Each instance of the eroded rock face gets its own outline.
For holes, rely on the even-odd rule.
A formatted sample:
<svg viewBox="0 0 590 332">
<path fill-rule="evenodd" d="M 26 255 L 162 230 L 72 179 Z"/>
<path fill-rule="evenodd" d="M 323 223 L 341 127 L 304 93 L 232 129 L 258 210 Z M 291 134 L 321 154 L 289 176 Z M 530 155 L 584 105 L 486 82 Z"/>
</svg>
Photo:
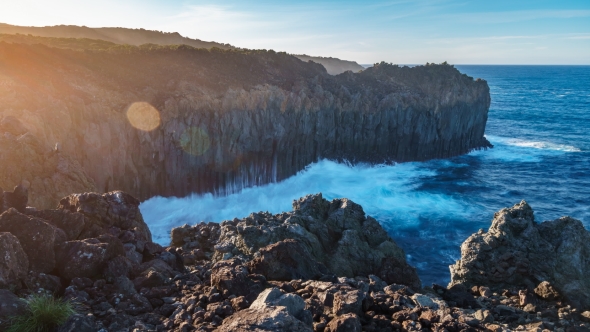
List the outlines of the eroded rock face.
<svg viewBox="0 0 590 332">
<path fill-rule="evenodd" d="M 461 246 L 461 260 L 451 266 L 451 285 L 462 284 L 467 286 L 482 285 L 497 287 L 521 285 L 533 289 L 543 281 L 547 281 L 556 288 L 559 293 L 576 306 L 589 307 L 590 303 L 590 235 L 580 221 L 567 217 L 541 223 L 535 223 L 532 208 L 524 201 L 508 209 L 503 209 L 495 214 L 490 229 L 486 232 L 480 232 L 469 237 Z"/>
<path fill-rule="evenodd" d="M 22 119 L 23 123 L 10 138 L 0 137 L 0 146 L 10 151 L 11 159 L 0 156 L 1 174 L 11 180 L 30 179 L 33 205 L 42 208 L 54 207 L 57 199 L 70 192 L 124 190 L 143 200 L 155 195 L 182 196 L 195 192 L 233 192 L 244 187 L 278 181 L 292 175 L 321 158 L 355 160 L 361 162 L 408 161 L 450 157 L 488 146 L 484 133 L 490 101 L 487 82 L 468 77 L 449 65 L 402 67 L 381 63 L 360 73 L 347 72 L 336 76 L 329 75 L 321 65 L 302 61 L 292 56 L 272 51 L 228 51 L 181 48 L 145 49 L 133 51 L 79 52 L 36 45 L 1 44 L 0 54 L 10 72 L 0 68 L 3 83 L 0 87 L 0 119 L 10 117 Z M 134 128 L 126 115 L 130 106 L 137 102 L 147 102 L 160 114 L 159 127 L 149 131 Z M 40 89 L 33 82 L 10 79 L 15 75 L 38 77 L 38 81 L 52 81 L 52 88 Z M 7 187 L 16 184 L 0 177 L 0 185 Z M 34 65 L 28 67 L 12 59 L 23 59 Z M 64 194 L 63 186 L 71 186 Z"/>
<path fill-rule="evenodd" d="M 29 259 L 30 269 L 38 272 L 49 273 L 56 267 L 55 248 L 66 240 L 66 235 L 62 230 L 54 226 L 39 218 L 29 216 L 19 213 L 16 209 L 12 208 L 0 215 L 0 232 L 8 232 L 17 237 L 24 251 L 27 255 Z"/>
<path fill-rule="evenodd" d="M 253 266 L 262 268 L 267 266 L 272 273 L 272 255 L 283 255 L 285 259 L 281 264 L 286 267 L 299 264 L 303 268 L 307 264 L 295 261 L 286 253 L 278 253 L 281 246 L 301 246 L 301 253 L 308 252 L 313 260 L 308 263 L 313 266 L 300 270 L 310 275 L 320 270 L 320 265 L 315 265 L 317 270 L 313 269 L 314 260 L 327 268 L 327 272 L 340 276 L 354 277 L 359 275 L 380 274 L 384 262 L 392 263 L 391 257 L 397 266 L 405 272 L 402 282 L 416 288 L 420 288 L 420 282 L 415 269 L 407 264 L 404 253 L 387 234 L 374 218 L 366 217 L 361 206 L 347 199 L 336 199 L 330 202 L 324 199 L 321 194 L 307 196 L 293 202 L 294 212 L 273 215 L 266 213 L 255 213 L 242 220 L 224 221 L 221 225 L 221 234 L 215 249 L 214 260 L 235 256 L 242 257 L 246 262 L 254 257 Z M 289 274 L 289 268 L 277 274 L 282 278 Z M 292 238 L 297 244 L 291 242 L 277 243 Z M 260 250 L 275 243 L 276 245 Z"/>
<path fill-rule="evenodd" d="M 288 239 L 267 246 L 261 249 L 256 256 L 248 265 L 251 272 L 264 275 L 271 280 L 281 280 L 286 281 L 294 279 L 309 279 L 318 278 L 323 274 L 329 273 L 327 269 L 324 265 L 317 262 L 307 249 L 307 248 L 297 241 L 292 239 Z"/>
<path fill-rule="evenodd" d="M 105 240 L 102 242 L 98 239 L 92 238 L 79 241 L 69 241 L 64 243 L 63 247 L 58 252 L 58 262 L 57 266 L 60 274 L 63 278 L 70 280 L 76 277 L 86 277 L 90 278 L 99 276 L 107 266 L 108 261 L 118 256 L 124 254 L 122 244 L 114 241 Z"/>
<path fill-rule="evenodd" d="M 90 237 L 95 237 L 103 233 L 106 228 L 114 227 L 124 230 L 133 231 L 133 235 L 136 240 L 151 242 L 151 233 L 148 227 L 145 223 L 139 209 L 139 201 L 131 195 L 121 191 L 115 191 L 103 194 L 93 193 L 73 194 L 63 198 L 60 202 L 58 209 L 66 210 L 73 213 L 77 212 L 82 214 L 87 218 L 89 225 L 84 227 L 84 231 L 77 237 L 82 239 Z"/>
<path fill-rule="evenodd" d="M 29 261 L 27 256 L 22 248 L 20 243 L 16 237 L 10 233 L 2 232 L 0 235 L 0 258 L 0 288 L 7 288 L 12 286 L 16 288 L 20 285 L 27 275 L 29 266 Z"/>
</svg>

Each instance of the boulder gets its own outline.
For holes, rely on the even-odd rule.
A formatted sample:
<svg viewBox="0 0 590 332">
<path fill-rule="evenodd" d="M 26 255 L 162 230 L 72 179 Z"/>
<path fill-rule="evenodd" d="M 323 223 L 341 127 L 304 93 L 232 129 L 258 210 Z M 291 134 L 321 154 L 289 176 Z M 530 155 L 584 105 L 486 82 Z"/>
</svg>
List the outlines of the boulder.
<svg viewBox="0 0 590 332">
<path fill-rule="evenodd" d="M 241 262 L 237 259 L 229 259 L 229 260 L 217 262 L 211 269 L 211 286 L 216 288 L 223 294 L 232 294 L 236 296 L 247 296 L 251 292 L 250 287 L 252 283 L 248 277 L 249 273 L 247 268 L 241 264 Z"/>
<path fill-rule="evenodd" d="M 98 238 L 89 239 L 65 242 L 58 252 L 58 263 L 57 267 L 61 277 L 70 280 L 76 277 L 84 277 L 91 278 L 96 277 L 102 274 L 110 259 L 120 255 L 124 255 L 124 250 L 121 244 L 114 241 L 106 242 L 101 242 Z"/>
<path fill-rule="evenodd" d="M 318 263 L 305 247 L 298 241 L 292 239 L 288 239 L 270 245 L 260 249 L 259 252 L 253 260 L 248 263 L 248 267 L 252 273 L 256 273 L 264 275 L 268 280 L 274 280 L 289 281 L 293 279 L 314 279 L 322 275 L 321 271 L 328 272 L 323 264 Z"/>
<path fill-rule="evenodd" d="M 144 221 L 139 208 L 139 201 L 131 195 L 121 191 L 114 191 L 104 194 L 92 193 L 74 194 L 64 197 L 59 204 L 58 209 L 81 213 L 88 219 L 90 225 L 85 227 L 88 234 L 82 234 L 80 238 L 85 238 L 91 236 L 96 236 L 97 229 L 107 229 L 113 227 L 134 232 L 135 239 L 150 242 L 152 241 L 151 233 L 147 225 Z"/>
<path fill-rule="evenodd" d="M 358 332 L 362 331 L 361 323 L 357 315 L 352 313 L 348 313 L 340 316 L 338 316 L 331 320 L 326 327 L 325 332 Z"/>
<path fill-rule="evenodd" d="M 237 312 L 225 319 L 217 331 L 222 332 L 247 331 L 255 331 L 259 332 L 266 331 L 272 331 L 281 332 L 285 331 L 300 332 L 309 332 L 313 331 L 311 324 L 306 324 L 292 316 L 285 307 L 278 307 L 270 306 L 257 309 L 246 309 Z"/>
<path fill-rule="evenodd" d="M 548 282 L 546 281 L 542 281 L 534 290 L 535 294 L 541 298 L 545 300 L 550 301 L 556 300 L 560 298 L 559 292 Z"/>
<path fill-rule="evenodd" d="M 309 195 L 293 202 L 293 212 L 274 215 L 267 213 L 254 213 L 242 220 L 225 221 L 221 223 L 221 232 L 212 260 L 217 261 L 233 256 L 238 256 L 247 261 L 259 254 L 261 249 L 275 243 L 289 239 L 297 241 L 301 247 L 301 252 L 308 251 L 313 259 L 327 267 L 327 274 L 350 277 L 373 274 L 379 275 L 385 262 L 392 266 L 389 270 L 397 268 L 403 272 L 403 280 L 395 280 L 415 287 L 420 285 L 416 270 L 407 264 L 403 250 L 397 246 L 375 219 L 366 216 L 361 206 L 347 199 L 335 199 L 330 202 L 324 199 L 321 194 Z M 269 257 L 269 262 L 282 254 L 286 261 L 291 258 L 285 253 L 279 253 L 284 247 L 292 245 L 285 243 L 272 248 L 265 248 L 265 256 L 255 262 L 263 266 L 262 261 Z M 288 262 L 294 266 L 306 267 L 301 260 Z M 307 268 L 306 273 L 313 274 L 316 270 Z M 286 277 L 290 272 L 286 272 L 282 277 Z M 266 266 L 272 267 L 273 263 Z"/>
<path fill-rule="evenodd" d="M 98 326 L 97 326 L 95 317 L 91 314 L 86 315 L 80 314 L 75 314 L 68 318 L 68 319 L 65 323 L 60 326 L 57 332 L 94 332 L 99 330 Z"/>
<path fill-rule="evenodd" d="M 24 251 L 27 255 L 30 266 L 29 268 L 35 272 L 49 273 L 54 269 L 56 264 L 55 247 L 63 243 L 66 237 L 64 232 L 56 227 L 39 218 L 29 216 L 22 214 L 15 209 L 11 208 L 0 215 L 0 232 L 8 232 L 17 237 Z"/>
<path fill-rule="evenodd" d="M 277 306 L 281 306 L 286 308 L 289 314 L 299 319 L 303 318 L 303 312 L 306 305 L 303 299 L 299 296 L 295 294 L 284 294 L 277 288 L 272 288 L 262 291 L 250 307 L 250 309 L 261 310 L 266 307 Z"/>
<path fill-rule="evenodd" d="M 14 316 L 25 313 L 27 309 L 26 303 L 21 299 L 11 292 L 5 289 L 0 289 L 0 330 L 5 330 L 8 326 L 9 319 Z"/>
<path fill-rule="evenodd" d="M 476 285 L 484 285 L 496 288 L 525 287 L 533 290 L 541 281 L 548 281 L 563 296 L 575 306 L 587 308 L 590 304 L 590 235 L 579 220 L 567 217 L 541 223 L 535 223 L 532 208 L 523 200 L 511 208 L 502 209 L 494 215 L 491 226 L 487 232 L 481 231 L 470 236 L 461 246 L 461 259 L 451 266 L 451 285 L 462 284 L 470 288 Z"/>
<path fill-rule="evenodd" d="M 338 292 L 333 295 L 333 313 L 337 316 L 352 313 L 357 315 L 361 315 L 363 301 L 366 297 L 366 293 L 361 290 L 348 290 Z"/>
<path fill-rule="evenodd" d="M 0 257 L 0 288 L 19 287 L 21 283 L 27 276 L 29 265 L 29 261 L 18 239 L 10 233 L 2 232 L 4 233 L 0 233 Z"/>
<path fill-rule="evenodd" d="M 59 209 L 52 210 L 45 210 L 33 211 L 27 214 L 40 218 L 61 229 L 65 232 L 67 241 L 78 240 L 84 239 L 85 238 L 80 236 L 90 225 L 87 219 L 83 214 Z M 95 234 L 96 237 L 101 234 Z"/>
<path fill-rule="evenodd" d="M 18 212 L 24 213 L 26 209 L 28 201 L 28 189 L 30 185 L 28 181 L 22 181 L 24 182 L 14 187 L 13 192 L 3 192 L 3 207 L 2 211 L 6 211 L 10 208 L 15 208 Z"/>
</svg>

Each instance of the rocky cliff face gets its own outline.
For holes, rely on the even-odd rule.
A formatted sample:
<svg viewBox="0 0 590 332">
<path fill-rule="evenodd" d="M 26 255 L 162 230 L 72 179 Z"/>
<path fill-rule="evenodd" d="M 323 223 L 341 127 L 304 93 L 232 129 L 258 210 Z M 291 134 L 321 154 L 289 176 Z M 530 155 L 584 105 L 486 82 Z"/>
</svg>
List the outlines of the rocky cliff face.
<svg viewBox="0 0 590 332">
<path fill-rule="evenodd" d="M 270 51 L 230 51 L 154 46 L 120 48 L 103 51 L 75 51 L 44 46 L 0 43 L 0 121 L 12 123 L 19 131 L 3 131 L 0 143 L 7 141 L 0 157 L 5 159 L 0 169 L 0 186 L 10 188 L 23 179 L 31 181 L 30 204 L 42 207 L 54 206 L 60 198 L 73 191 L 122 189 L 142 199 L 157 195 L 184 195 L 194 192 L 228 193 L 246 187 L 280 180 L 292 175 L 320 158 L 343 159 L 359 162 L 408 161 L 450 157 L 490 146 L 483 136 L 490 102 L 489 89 L 485 81 L 470 78 L 448 65 L 434 65 L 411 68 L 382 64 L 361 72 L 331 76 L 318 64 L 303 62 L 287 54 Z M 23 149 L 11 151 L 11 142 L 25 145 Z"/>
</svg>

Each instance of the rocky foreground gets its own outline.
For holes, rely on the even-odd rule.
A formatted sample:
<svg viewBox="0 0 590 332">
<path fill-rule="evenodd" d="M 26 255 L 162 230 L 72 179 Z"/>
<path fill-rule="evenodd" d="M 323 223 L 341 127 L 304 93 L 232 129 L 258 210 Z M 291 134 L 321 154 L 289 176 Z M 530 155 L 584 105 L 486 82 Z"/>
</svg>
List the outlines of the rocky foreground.
<svg viewBox="0 0 590 332">
<path fill-rule="evenodd" d="M 0 330 L 7 327 L 9 316 L 24 312 L 20 297 L 47 291 L 79 303 L 79 313 L 68 320 L 58 331 L 437 331 L 590 331 L 590 306 L 588 302 L 589 235 L 578 220 L 567 218 L 536 224 L 529 206 L 524 202 L 496 213 L 489 231 L 474 234 L 462 246 L 462 258 L 451 269 L 451 284 L 447 287 L 436 285 L 423 288 L 414 268 L 407 264 L 404 253 L 373 218 L 366 216 L 361 207 L 347 199 L 325 200 L 320 194 L 307 196 L 294 202 L 292 212 L 279 214 L 255 213 L 244 219 L 179 227 L 171 231 L 171 246 L 163 247 L 151 241 L 151 234 L 140 213 L 138 200 L 123 192 L 73 194 L 62 199 L 56 210 L 38 210 L 27 206 L 26 186 L 21 185 L 12 192 L 5 192 L 0 203 L 0 277 Z"/>
</svg>

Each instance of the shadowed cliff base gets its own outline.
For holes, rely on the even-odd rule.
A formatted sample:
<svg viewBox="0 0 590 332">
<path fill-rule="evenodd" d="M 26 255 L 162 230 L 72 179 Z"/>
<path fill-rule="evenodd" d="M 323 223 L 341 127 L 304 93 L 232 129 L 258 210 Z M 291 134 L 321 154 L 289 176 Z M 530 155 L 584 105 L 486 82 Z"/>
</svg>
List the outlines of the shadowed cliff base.
<svg viewBox="0 0 590 332">
<path fill-rule="evenodd" d="M 83 47 L 87 40 L 72 39 L 65 42 L 82 43 L 77 51 L 40 45 L 0 42 L 0 122 L 7 128 L 0 142 L 7 152 L 2 154 L 1 186 L 10 188 L 25 178 L 31 182 L 31 202 L 40 207 L 55 206 L 59 198 L 72 191 L 69 185 L 100 191 L 122 189 L 143 200 L 155 195 L 176 196 L 206 192 L 228 193 L 247 187 L 285 179 L 321 158 L 359 162 L 402 162 L 451 157 L 490 146 L 484 135 L 490 101 L 489 88 L 485 81 L 472 79 L 448 64 L 419 66 L 411 68 L 382 63 L 359 73 L 348 72 L 335 76 L 329 75 L 323 67 L 312 62 L 304 62 L 285 53 L 261 50 L 196 49 L 188 46 L 127 46 L 91 51 Z M 139 111 L 156 109 L 159 125 L 152 130 L 150 123 L 132 125 L 129 117 L 135 103 L 142 103 Z"/>
</svg>

